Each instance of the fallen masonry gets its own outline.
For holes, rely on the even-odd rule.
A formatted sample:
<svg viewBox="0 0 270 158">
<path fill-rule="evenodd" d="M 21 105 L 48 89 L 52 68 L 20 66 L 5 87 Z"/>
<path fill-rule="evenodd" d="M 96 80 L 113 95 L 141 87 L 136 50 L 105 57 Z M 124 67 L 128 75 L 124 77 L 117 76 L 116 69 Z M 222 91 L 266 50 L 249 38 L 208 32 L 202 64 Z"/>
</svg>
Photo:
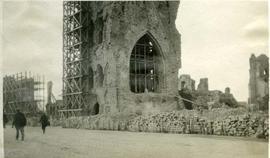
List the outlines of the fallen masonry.
<svg viewBox="0 0 270 158">
<path fill-rule="evenodd" d="M 183 110 L 179 111 L 167 112 L 145 115 L 126 114 L 108 115 L 101 115 L 85 117 L 84 116 L 78 117 L 71 117 L 67 119 L 60 121 L 52 120 L 52 125 L 61 125 L 65 128 L 79 128 L 95 130 L 118 130 L 140 132 L 158 132 L 167 133 L 190 134 L 203 134 L 212 135 L 235 136 L 250 137 L 263 138 L 268 139 L 269 132 L 268 121 L 268 114 L 259 112 L 255 113 L 248 113 L 244 108 L 229 109 L 217 108 L 212 110 L 208 110 L 202 113 L 198 111 L 194 110 Z"/>
</svg>

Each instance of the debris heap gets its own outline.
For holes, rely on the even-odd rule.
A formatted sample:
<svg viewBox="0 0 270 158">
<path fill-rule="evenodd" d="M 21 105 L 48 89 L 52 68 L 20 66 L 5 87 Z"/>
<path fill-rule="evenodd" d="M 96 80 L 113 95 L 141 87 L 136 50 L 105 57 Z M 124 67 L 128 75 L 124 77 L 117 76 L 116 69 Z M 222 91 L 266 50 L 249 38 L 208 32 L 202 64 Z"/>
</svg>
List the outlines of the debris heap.
<svg viewBox="0 0 270 158">
<path fill-rule="evenodd" d="M 133 115 L 125 116 L 117 116 L 101 115 L 86 117 L 72 117 L 67 119 L 63 121 L 62 126 L 66 128 L 82 128 L 87 129 L 110 130 L 121 130 L 139 132 L 158 132 L 167 133 L 190 134 L 224 135 L 225 136 L 236 136 L 251 137 L 264 138 L 268 139 L 269 132 L 268 123 L 268 115 L 260 113 L 248 113 L 242 109 L 224 109 L 220 108 L 201 113 L 199 111 L 191 110 L 187 110 L 168 112 L 159 113 L 148 115 L 141 115 L 137 116 Z"/>
</svg>

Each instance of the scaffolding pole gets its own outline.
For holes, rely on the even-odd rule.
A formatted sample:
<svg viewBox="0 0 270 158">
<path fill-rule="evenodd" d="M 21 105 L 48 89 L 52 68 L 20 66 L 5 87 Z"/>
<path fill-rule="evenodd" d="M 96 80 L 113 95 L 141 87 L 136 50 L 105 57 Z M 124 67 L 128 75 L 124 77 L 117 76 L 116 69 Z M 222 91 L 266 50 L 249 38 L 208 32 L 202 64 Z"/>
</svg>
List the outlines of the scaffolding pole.
<svg viewBox="0 0 270 158">
<path fill-rule="evenodd" d="M 63 112 L 68 118 L 69 114 L 68 112 L 64 113 L 65 111 L 70 111 L 73 109 L 77 113 L 80 113 L 80 110 L 75 110 L 76 109 L 80 109 L 84 107 L 86 103 L 85 98 L 85 93 L 82 88 L 85 87 L 84 76 L 87 75 L 87 67 L 86 62 L 89 50 L 89 17 L 90 19 L 89 12 L 89 2 L 81 1 L 64 1 L 63 4 L 63 105 L 64 107 L 61 112 Z M 77 114 L 75 115 L 81 115 Z"/>
</svg>

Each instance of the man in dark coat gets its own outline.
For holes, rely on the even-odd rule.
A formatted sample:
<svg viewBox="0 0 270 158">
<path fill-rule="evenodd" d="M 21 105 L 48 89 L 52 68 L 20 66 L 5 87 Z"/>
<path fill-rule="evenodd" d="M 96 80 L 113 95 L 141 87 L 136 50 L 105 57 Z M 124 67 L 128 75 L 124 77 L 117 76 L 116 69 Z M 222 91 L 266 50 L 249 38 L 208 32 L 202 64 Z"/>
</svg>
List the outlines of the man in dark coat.
<svg viewBox="0 0 270 158">
<path fill-rule="evenodd" d="M 5 112 L 3 114 L 3 127 L 5 128 L 8 121 L 8 118 Z"/>
<path fill-rule="evenodd" d="M 40 119 L 40 121 L 42 128 L 43 134 L 45 134 L 45 130 L 48 125 L 50 125 L 49 120 L 48 122 L 48 118 L 45 113 L 43 113 Z"/>
<path fill-rule="evenodd" d="M 21 132 L 22 138 L 21 140 L 23 141 L 24 139 L 24 126 L 26 126 L 26 122 L 27 123 L 25 115 L 21 112 L 20 111 L 19 109 L 16 109 L 16 113 L 14 117 L 12 127 L 15 126 L 16 130 L 16 140 L 18 140 L 19 136 L 19 132 Z"/>
</svg>

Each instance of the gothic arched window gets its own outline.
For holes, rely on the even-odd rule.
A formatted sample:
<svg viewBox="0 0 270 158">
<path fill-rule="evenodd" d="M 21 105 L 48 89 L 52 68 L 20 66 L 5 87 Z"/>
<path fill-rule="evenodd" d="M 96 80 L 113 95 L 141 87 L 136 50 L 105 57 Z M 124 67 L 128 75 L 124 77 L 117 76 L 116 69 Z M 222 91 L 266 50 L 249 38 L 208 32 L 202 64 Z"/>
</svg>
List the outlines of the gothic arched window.
<svg viewBox="0 0 270 158">
<path fill-rule="evenodd" d="M 160 75 L 162 60 L 162 58 L 159 51 L 157 46 L 150 36 L 150 35 L 146 34 L 138 40 L 133 49 L 131 54 L 130 61 L 130 88 L 132 92 L 136 93 L 153 92 L 157 92 L 159 88 Z"/>
</svg>

